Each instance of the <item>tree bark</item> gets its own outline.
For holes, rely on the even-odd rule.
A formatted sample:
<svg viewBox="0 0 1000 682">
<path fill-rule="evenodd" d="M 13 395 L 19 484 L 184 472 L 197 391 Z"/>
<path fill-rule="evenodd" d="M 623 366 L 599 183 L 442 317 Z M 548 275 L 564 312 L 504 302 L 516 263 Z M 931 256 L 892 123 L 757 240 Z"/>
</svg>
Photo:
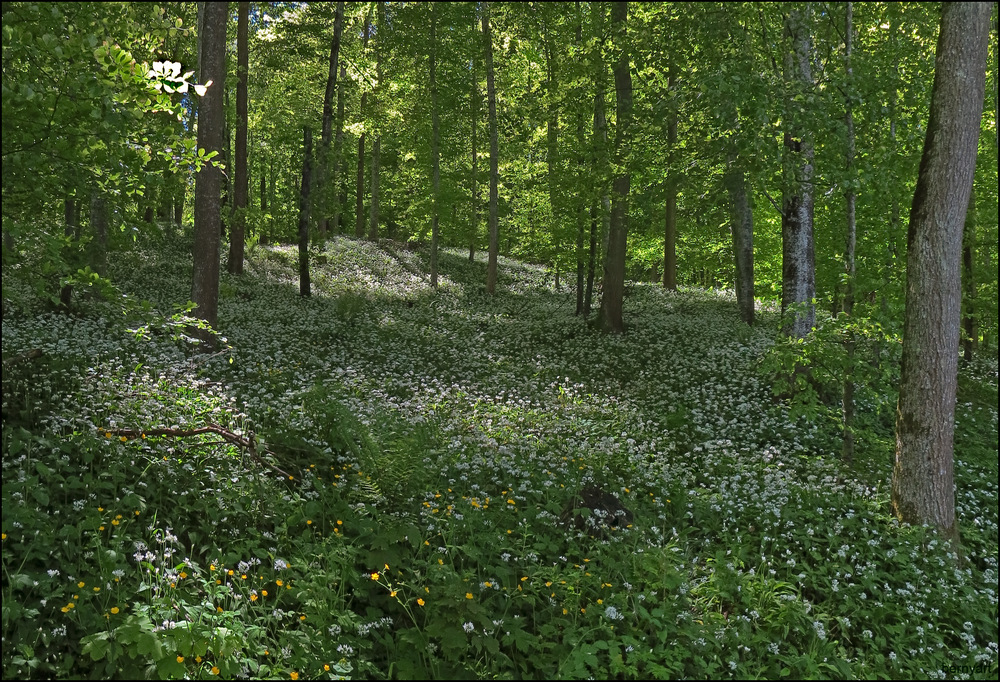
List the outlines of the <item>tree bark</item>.
<svg viewBox="0 0 1000 682">
<path fill-rule="evenodd" d="M 213 327 L 217 325 L 218 307 L 220 255 L 221 192 L 224 179 L 218 156 L 202 166 L 196 176 L 195 186 L 192 302 L 196 305 L 192 313 Z M 221 154 L 224 146 L 225 123 L 224 98 L 226 70 L 226 29 L 228 21 L 228 2 L 205 3 L 203 28 L 200 38 L 203 83 L 212 82 L 198 103 L 198 147 L 209 153 Z"/>
<path fill-rule="evenodd" d="M 319 200 L 317 236 L 321 244 L 325 242 L 329 227 L 329 217 L 331 200 L 336 189 L 328 180 L 334 173 L 333 168 L 336 162 L 331 156 L 330 148 L 333 135 L 333 98 L 337 88 L 337 80 L 339 68 L 339 56 L 343 25 L 344 1 L 339 0 L 335 10 L 334 33 L 331 43 L 327 83 L 324 95 L 321 134 L 321 148 L 317 170 L 316 194 Z"/>
<path fill-rule="evenodd" d="M 783 173 L 782 242 L 782 313 L 786 318 L 784 329 L 786 334 L 795 338 L 804 338 L 813 328 L 815 321 L 815 262 L 813 224 L 814 195 L 813 180 L 813 149 L 812 134 L 802 119 L 805 112 L 800 110 L 794 96 L 808 93 L 813 87 L 810 62 L 811 56 L 811 40 L 809 26 L 811 11 L 807 2 L 804 11 L 796 7 L 786 14 L 785 31 L 789 44 L 784 58 L 785 105 Z"/>
<path fill-rule="evenodd" d="M 970 192 L 963 233 L 963 271 L 962 280 L 964 292 L 963 308 L 964 312 L 963 360 L 967 364 L 971 362 L 978 343 L 978 328 L 975 303 L 977 295 L 974 273 L 974 263 L 977 225 L 976 212 L 975 192 L 974 185 Z"/>
<path fill-rule="evenodd" d="M 753 217 L 752 208 L 746 186 L 745 172 L 739 166 L 738 158 L 734 152 L 729 159 L 729 165 L 724 181 L 729 197 L 736 277 L 735 278 L 735 290 L 740 317 L 747 325 L 753 325 L 755 318 L 755 300 L 753 234 Z"/>
<path fill-rule="evenodd" d="M 232 226 L 230 237 L 230 249 L 228 263 L 228 272 L 239 275 L 243 273 L 246 217 L 249 195 L 249 180 L 247 152 L 248 112 L 248 30 L 249 2 L 240 2 L 238 14 L 237 45 L 238 72 L 237 93 L 237 118 L 234 191 L 234 206 Z"/>
<path fill-rule="evenodd" d="M 430 28 L 430 43 L 429 66 L 432 130 L 431 150 L 432 162 L 432 220 L 430 260 L 430 267 L 431 287 L 436 290 L 438 285 L 439 210 L 440 190 L 440 127 L 436 81 L 436 51 L 437 47 L 436 24 L 436 14 L 434 4 L 430 4 L 429 9 L 431 17 Z"/>
<path fill-rule="evenodd" d="M 988 3 L 956 2 L 943 4 L 929 120 L 908 229 L 906 301 L 900 387 L 896 426 L 896 451 L 892 482 L 892 504 L 896 515 L 903 523 L 932 525 L 958 549 L 959 538 L 954 499 L 953 444 L 957 373 L 956 340 L 960 333 L 961 295 L 960 272 L 962 233 L 975 168 L 985 85 L 985 71 L 991 7 Z"/>
<path fill-rule="evenodd" d="M 356 238 L 364 238 L 365 230 L 364 200 L 365 186 L 365 167 L 364 158 L 366 138 L 367 122 L 364 128 L 358 139 L 357 164 L 356 201 L 356 211 L 355 234 Z M 371 20 L 370 11 L 365 16 L 364 35 L 363 41 L 365 52 L 367 50 L 371 32 Z M 368 92 L 364 89 L 361 96 L 359 114 L 360 119 L 364 122 L 367 109 Z M 359 87 L 364 88 L 363 81 Z"/>
<path fill-rule="evenodd" d="M 489 211 L 489 248 L 486 290 L 489 295 L 494 295 L 497 279 L 498 241 L 498 186 L 499 182 L 498 161 L 499 152 L 498 145 L 498 132 L 496 106 L 496 95 L 492 40 L 490 28 L 490 2 L 484 2 L 482 6 L 483 18 L 483 28 L 487 77 L 487 94 L 489 114 L 490 148 L 490 188 Z"/>
<path fill-rule="evenodd" d="M 599 326 L 607 332 L 620 333 L 624 331 L 622 312 L 624 293 L 625 261 L 627 244 L 628 206 L 630 187 L 629 159 L 630 155 L 630 133 L 632 101 L 632 88 L 627 37 L 628 2 L 615 2 L 612 6 L 613 31 L 615 38 L 614 49 L 618 57 L 614 69 L 617 123 L 615 142 L 615 177 L 612 189 L 612 204 L 607 256 L 604 269 L 603 292 Z"/>
<path fill-rule="evenodd" d="M 471 148 L 472 153 L 471 160 L 470 195 L 471 209 L 469 239 L 469 262 L 473 263 L 475 259 L 476 239 L 478 231 L 479 209 L 480 202 L 478 176 L 478 139 L 477 135 L 480 112 L 480 97 L 476 55 L 474 50 L 471 62 L 471 80 L 470 101 L 471 123 Z"/>
<path fill-rule="evenodd" d="M 383 61 L 383 52 L 385 45 L 385 38 L 384 33 L 387 29 L 385 18 L 384 0 L 379 0 L 377 6 L 376 43 L 376 70 L 377 80 L 376 87 L 373 91 L 373 114 L 378 121 L 376 125 L 375 138 L 372 151 L 371 180 L 371 198 L 368 235 L 368 241 L 377 241 L 379 237 L 380 205 L 380 148 L 382 107 Z"/>
<path fill-rule="evenodd" d="M 300 296 L 307 297 L 311 296 L 311 288 L 309 262 L 309 243 L 311 167 L 312 139 L 310 127 L 304 126 L 304 151 L 302 177 L 300 191 L 298 236 L 299 271 L 300 279 Z"/>
<path fill-rule="evenodd" d="M 664 261 L 663 288 L 675 292 L 677 288 L 677 265 L 676 248 L 677 226 L 676 220 L 677 188 L 678 184 L 676 174 L 673 167 L 677 137 L 677 122 L 678 114 L 676 104 L 672 102 L 670 108 L 667 125 L 668 162 L 670 166 L 669 176 L 664 180 L 665 202 L 664 239 Z M 668 90 L 673 89 L 675 82 L 674 66 L 670 64 L 668 71 Z"/>
<path fill-rule="evenodd" d="M 586 192 L 576 192 L 576 221 L 577 225 L 576 246 L 577 275 L 576 280 L 576 315 L 583 315 L 584 309 L 586 264 L 584 247 L 587 206 Z M 577 172 L 580 179 L 585 177 L 585 151 L 586 146 L 583 107 L 577 105 L 576 116 L 577 156 Z M 578 50 L 583 50 L 581 2 L 576 0 L 575 7 L 577 20 L 576 31 L 576 45 Z"/>
<path fill-rule="evenodd" d="M 546 163 L 551 222 L 549 228 L 552 237 L 553 251 L 551 255 L 555 271 L 555 289 L 559 291 L 559 265 L 558 260 L 561 243 L 561 222 L 559 218 L 561 208 L 558 196 L 559 150 L 558 144 L 559 132 L 559 120 L 557 96 L 557 84 L 558 62 L 552 26 L 545 20 L 549 8 L 541 6 L 544 27 L 544 52 L 546 63 L 546 82 L 545 86 L 546 104 Z"/>
<path fill-rule="evenodd" d="M 90 205 L 90 226 L 93 237 L 93 243 L 91 249 L 91 260 L 93 270 L 103 277 L 107 275 L 107 247 L 108 243 L 107 220 L 107 201 L 99 189 L 95 187 L 91 190 Z"/>
<path fill-rule="evenodd" d="M 847 232 L 845 251 L 845 285 L 843 303 L 843 311 L 848 316 L 853 316 L 856 268 L 855 259 L 856 237 L 856 199 L 854 171 L 855 141 L 852 100 L 853 94 L 853 72 L 851 63 L 853 39 L 853 3 L 847 1 L 845 19 L 845 61 L 847 94 L 845 100 L 846 148 L 845 168 L 847 177 L 847 187 L 845 193 Z M 856 342 L 853 331 L 849 331 L 845 342 L 848 363 L 842 391 L 842 418 L 843 422 L 842 453 L 843 460 L 848 464 L 854 461 L 854 417 L 855 413 L 853 368 Z"/>
<path fill-rule="evenodd" d="M 343 197 L 340 193 L 341 178 L 340 165 L 342 161 L 344 132 L 343 127 L 345 116 L 345 89 L 344 82 L 347 76 L 346 67 L 341 65 L 338 86 L 336 125 L 336 132 L 334 138 L 334 144 L 333 157 L 331 161 L 332 174 L 331 185 L 331 195 L 335 195 L 332 213 L 332 228 L 336 234 L 341 232 L 341 219 L 343 203 Z"/>
</svg>

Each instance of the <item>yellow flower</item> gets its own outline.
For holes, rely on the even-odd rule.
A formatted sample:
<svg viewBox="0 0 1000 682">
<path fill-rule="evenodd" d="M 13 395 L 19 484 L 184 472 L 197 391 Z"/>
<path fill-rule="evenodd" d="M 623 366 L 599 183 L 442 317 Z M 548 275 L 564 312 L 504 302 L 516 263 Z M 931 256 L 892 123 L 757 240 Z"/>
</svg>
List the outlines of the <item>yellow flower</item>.
<svg viewBox="0 0 1000 682">
<path fill-rule="evenodd" d="M 112 436 L 113 435 L 109 432 L 106 432 L 105 435 L 105 437 L 110 439 Z"/>
<path fill-rule="evenodd" d="M 473 595 L 471 592 L 467 592 L 469 593 L 466 593 L 466 598 L 471 600 L 472 598 L 473 600 Z"/>
<path fill-rule="evenodd" d="M 110 611 L 112 612 L 110 613 L 117 615 L 120 611 L 119 607 L 112 607 Z"/>
<path fill-rule="evenodd" d="M 281 586 L 283 585 L 283 581 L 279 579 L 280 580 L 276 580 L 276 585 L 280 587 Z"/>
<path fill-rule="evenodd" d="M 312 525 L 312 521 L 311 519 L 306 521 L 307 525 Z M 293 679 L 295 679 L 294 677 Z"/>
<path fill-rule="evenodd" d="M 101 531 L 105 530 L 105 526 L 103 525 L 102 524 L 99 528 L 99 531 Z"/>
<path fill-rule="evenodd" d="M 179 663 L 183 663 L 184 661 L 184 657 L 180 655 L 179 654 L 176 658 L 177 662 Z"/>
<path fill-rule="evenodd" d="M 99 512 L 103 512 L 104 510 L 104 508 L 99 506 L 98 509 Z"/>
<path fill-rule="evenodd" d="M 219 673 L 220 672 L 218 667 L 217 666 L 213 666 L 211 670 L 211 673 L 214 675 L 218 675 Z"/>
<path fill-rule="evenodd" d="M 250 596 L 250 600 L 253 602 L 257 601 L 258 597 L 256 594 L 251 594 Z"/>
<path fill-rule="evenodd" d="M 292 671 L 290 674 L 290 678 L 293 680 L 298 680 L 299 676 L 299 672 Z"/>
<path fill-rule="evenodd" d="M 374 581 L 378 580 L 380 576 L 378 572 L 374 572 L 372 573 L 371 574 L 371 579 Z"/>
<path fill-rule="evenodd" d="M 123 442 L 127 442 L 127 437 L 123 435 L 124 436 L 120 436 L 120 441 Z"/>
<path fill-rule="evenodd" d="M 327 672 L 331 669 L 330 668 L 329 664 L 324 664 L 324 671 L 328 671 Z"/>
<path fill-rule="evenodd" d="M 61 612 L 66 613 L 70 612 L 69 611 L 69 608 L 64 606 L 64 607 L 61 608 Z"/>
<path fill-rule="evenodd" d="M 425 601 L 421 598 L 417 598 L 419 599 L 417 601 L 418 605 L 423 606 L 425 605 Z"/>
<path fill-rule="evenodd" d="M 221 613 L 222 612 L 225 610 L 220 606 L 217 606 L 217 612 Z"/>
<path fill-rule="evenodd" d="M 113 526 L 117 526 L 120 525 L 120 521 L 116 519 L 115 519 L 111 522 Z"/>
<path fill-rule="evenodd" d="M 230 568 L 227 572 L 228 575 L 230 576 L 234 575 L 234 571 L 231 569 Z"/>
<path fill-rule="evenodd" d="M 186 579 L 187 575 L 187 573 L 185 572 L 181 572 L 179 575 L 181 579 Z"/>
<path fill-rule="evenodd" d="M 305 615 L 301 615 L 299 618 L 300 621 L 304 621 L 306 618 L 306 616 Z"/>
<path fill-rule="evenodd" d="M 196 656 L 195 662 L 200 664 L 202 661 L 203 660 L 201 656 Z"/>
<path fill-rule="evenodd" d="M 92 588 L 94 592 L 98 592 L 102 589 L 99 587 L 96 587 Z"/>
<path fill-rule="evenodd" d="M 397 591 L 395 590 L 391 590 L 390 593 L 390 597 L 396 597 L 397 593 Z"/>
<path fill-rule="evenodd" d="M 262 590 L 262 596 L 266 597 L 268 594 L 267 590 Z"/>
<path fill-rule="evenodd" d="M 78 588 L 82 588 L 85 586 L 85 582 L 83 581 L 81 581 L 77 583 Z"/>
</svg>

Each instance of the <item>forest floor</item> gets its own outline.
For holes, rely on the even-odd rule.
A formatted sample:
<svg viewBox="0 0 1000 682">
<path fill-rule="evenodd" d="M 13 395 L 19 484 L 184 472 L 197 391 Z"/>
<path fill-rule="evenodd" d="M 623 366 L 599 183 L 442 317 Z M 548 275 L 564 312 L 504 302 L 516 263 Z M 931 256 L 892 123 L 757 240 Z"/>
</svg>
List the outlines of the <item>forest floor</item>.
<svg viewBox="0 0 1000 682">
<path fill-rule="evenodd" d="M 998 456 L 996 358 L 963 370 L 956 420 L 956 496 L 965 556 L 961 561 L 925 529 L 898 526 L 888 508 L 895 396 L 858 387 L 858 453 L 853 467 L 840 462 L 839 406 L 831 402 L 796 411 L 771 390 L 778 320 L 764 305 L 754 329 L 740 323 L 731 293 L 634 285 L 625 304 L 626 335 L 605 336 L 575 314 L 573 290 L 554 291 L 544 269 L 501 258 L 497 296 L 485 296 L 485 259 L 445 250 L 439 293 L 427 285 L 427 253 L 337 238 L 314 260 L 312 298 L 300 299 L 293 247 L 251 248 L 243 277 L 223 275 L 217 344 L 201 351 L 178 309 L 190 297 L 190 245 L 137 249 L 114 263 L 114 279 L 127 298 L 83 301 L 72 314 L 39 312 L 21 291 L 3 321 L 3 358 L 40 348 L 43 356 L 5 365 L 3 380 L 3 677 L 510 678 L 993 677 L 997 675 Z M 208 425 L 220 428 L 199 435 L 143 434 L 154 429 L 193 430 Z M 237 444 L 252 439 L 257 458 Z"/>
</svg>

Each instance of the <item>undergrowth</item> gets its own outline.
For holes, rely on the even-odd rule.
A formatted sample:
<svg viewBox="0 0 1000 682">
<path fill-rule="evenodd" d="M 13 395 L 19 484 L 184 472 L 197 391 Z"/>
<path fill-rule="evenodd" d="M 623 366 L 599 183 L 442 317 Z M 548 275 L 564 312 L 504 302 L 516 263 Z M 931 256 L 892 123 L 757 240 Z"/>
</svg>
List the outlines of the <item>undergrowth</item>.
<svg viewBox="0 0 1000 682">
<path fill-rule="evenodd" d="M 859 389 L 857 462 L 841 464 L 834 418 L 840 328 L 831 320 L 811 346 L 787 352 L 774 344 L 776 315 L 752 330 L 739 322 L 731 296 L 692 290 L 672 294 L 637 284 L 626 306 L 627 335 L 604 337 L 573 315 L 570 296 L 549 290 L 542 270 L 502 259 L 501 294 L 489 299 L 479 289 L 483 263 L 445 252 L 441 290 L 434 294 L 421 276 L 423 255 L 339 238 L 328 244 L 312 300 L 298 299 L 293 252 L 285 247 L 257 248 L 242 278 L 224 276 L 219 327 L 226 340 L 207 352 L 184 335 L 183 290 L 191 269 L 181 247 L 137 251 L 121 260 L 115 280 L 129 297 L 153 296 L 146 306 L 86 300 L 71 315 L 21 312 L 3 321 L 4 358 L 40 348 L 42 357 L 5 366 L 3 381 L 3 670 L 5 678 L 656 678 L 997 677 L 997 361 L 963 369 L 956 421 L 957 505 L 967 561 L 963 565 L 925 529 L 900 527 L 889 513 L 892 339 L 877 338 L 885 365 Z M 807 401 L 776 398 L 772 378 L 789 353 L 807 354 L 819 366 Z M 208 424 L 253 442 L 253 451 L 211 434 L 119 436 L 123 429 L 186 431 Z M 629 512 L 627 523 L 578 506 L 583 489 Z"/>
</svg>

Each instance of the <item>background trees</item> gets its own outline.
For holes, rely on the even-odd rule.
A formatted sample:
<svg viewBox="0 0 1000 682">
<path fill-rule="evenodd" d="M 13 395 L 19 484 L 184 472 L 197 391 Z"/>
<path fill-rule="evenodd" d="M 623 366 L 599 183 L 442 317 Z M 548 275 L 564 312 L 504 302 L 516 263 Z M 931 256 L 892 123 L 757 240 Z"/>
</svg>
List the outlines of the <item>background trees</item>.
<svg viewBox="0 0 1000 682">
<path fill-rule="evenodd" d="M 852 345 L 836 371 L 849 377 L 856 367 L 893 367 L 903 321 L 908 251 L 901 214 L 913 195 L 927 123 L 940 11 L 935 4 L 790 5 L 629 3 L 627 23 L 607 3 L 447 4 L 432 8 L 383 1 L 378 3 L 235 4 L 197 29 L 195 2 L 155 7 L 121 4 L 4 4 L 3 207 L 5 304 L 22 283 L 72 306 L 71 285 L 81 285 L 132 239 L 172 229 L 178 217 L 196 217 L 194 303 L 213 320 L 216 249 L 209 226 L 217 189 L 200 189 L 196 202 L 183 202 L 186 191 L 217 172 L 235 180 L 233 202 L 212 214 L 226 225 L 230 270 L 239 273 L 243 243 L 300 240 L 304 128 L 321 131 L 306 247 L 319 251 L 325 234 L 355 223 L 354 235 L 447 247 L 486 249 L 484 287 L 491 293 L 504 285 L 497 256 L 506 254 L 547 265 L 554 288 L 575 287 L 577 311 L 588 316 L 598 297 L 606 329 L 628 329 L 627 280 L 735 289 L 739 315 L 749 324 L 762 302 L 779 301 L 794 313 L 788 326 L 793 338 L 805 338 L 815 323 L 835 335 L 852 324 Z M 997 344 L 997 232 L 996 59 L 987 59 L 986 101 L 964 248 L 966 353 L 995 352 Z M 200 108 L 189 83 L 199 55 L 214 84 Z M 232 55 L 222 72 L 199 42 L 210 38 Z M 198 150 L 236 149 L 224 166 L 206 165 Z M 846 383 L 841 394 L 845 416 L 856 398 Z M 222 119 L 214 119 L 212 96 L 222 93 Z M 603 267 L 613 276 L 594 287 L 594 271 Z M 348 173 L 348 150 L 357 150 L 357 173 Z"/>
</svg>

